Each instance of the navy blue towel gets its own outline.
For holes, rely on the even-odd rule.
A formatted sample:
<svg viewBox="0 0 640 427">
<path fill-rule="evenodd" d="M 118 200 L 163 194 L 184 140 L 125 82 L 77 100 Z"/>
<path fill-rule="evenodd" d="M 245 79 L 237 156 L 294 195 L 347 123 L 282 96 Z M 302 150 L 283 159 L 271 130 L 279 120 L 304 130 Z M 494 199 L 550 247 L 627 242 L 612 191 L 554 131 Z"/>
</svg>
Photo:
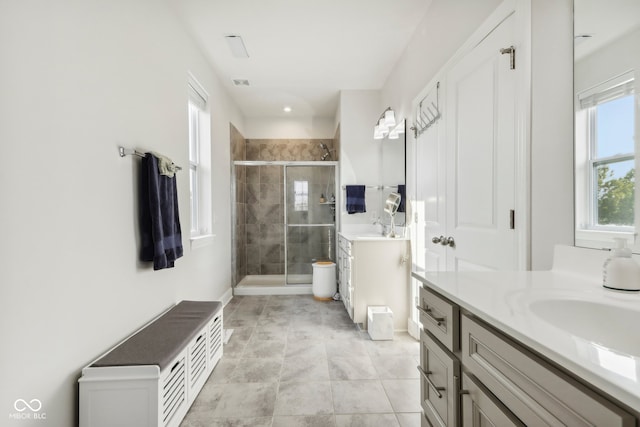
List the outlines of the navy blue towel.
<svg viewBox="0 0 640 427">
<path fill-rule="evenodd" d="M 361 213 L 366 212 L 365 199 L 365 191 L 366 187 L 363 185 L 346 185 L 346 209 L 348 214 Z"/>
<path fill-rule="evenodd" d="M 405 185 L 398 185 L 397 190 L 401 197 L 399 206 L 397 212 L 405 212 L 405 206 L 406 192 Z"/>
<path fill-rule="evenodd" d="M 153 261 L 154 270 L 174 267 L 174 261 L 183 255 L 183 250 L 179 218 L 177 192 L 176 177 L 171 177 L 160 175 L 158 167 L 158 159 L 149 152 L 142 160 L 139 197 L 140 196 L 141 261 Z"/>
</svg>

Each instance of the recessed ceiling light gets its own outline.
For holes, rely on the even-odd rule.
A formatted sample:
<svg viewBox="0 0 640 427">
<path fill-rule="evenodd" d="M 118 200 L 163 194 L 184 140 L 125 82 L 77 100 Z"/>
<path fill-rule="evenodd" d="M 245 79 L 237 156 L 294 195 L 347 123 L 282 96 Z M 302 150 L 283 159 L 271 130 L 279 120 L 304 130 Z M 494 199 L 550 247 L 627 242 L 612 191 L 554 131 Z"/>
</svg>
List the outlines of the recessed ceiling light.
<svg viewBox="0 0 640 427">
<path fill-rule="evenodd" d="M 246 79 L 232 79 L 234 85 L 237 86 L 248 86 L 250 85 L 248 80 Z"/>
<path fill-rule="evenodd" d="M 232 53 L 234 57 L 241 58 L 248 58 L 249 56 L 243 41 L 242 37 L 238 35 L 227 35 L 225 37 Z"/>
<path fill-rule="evenodd" d="M 286 113 L 288 113 L 292 111 L 292 108 L 289 106 L 284 106 L 283 111 Z"/>
</svg>

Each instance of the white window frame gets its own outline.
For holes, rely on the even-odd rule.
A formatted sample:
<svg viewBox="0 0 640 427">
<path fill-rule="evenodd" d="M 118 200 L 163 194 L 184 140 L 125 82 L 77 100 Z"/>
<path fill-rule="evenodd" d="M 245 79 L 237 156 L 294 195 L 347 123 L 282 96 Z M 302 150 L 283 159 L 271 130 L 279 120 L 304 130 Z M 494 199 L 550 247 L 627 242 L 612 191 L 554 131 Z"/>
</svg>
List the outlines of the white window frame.
<svg viewBox="0 0 640 427">
<path fill-rule="evenodd" d="M 189 73 L 188 84 L 188 128 L 190 199 L 190 232 L 192 248 L 209 244 L 213 237 L 211 192 L 212 188 L 211 177 L 211 148 L 210 113 L 208 99 L 208 94 L 201 84 Z"/>
<path fill-rule="evenodd" d="M 309 182 L 305 180 L 294 180 L 294 211 L 309 211 Z"/>
<path fill-rule="evenodd" d="M 597 105 L 634 93 L 634 87 L 635 83 L 633 70 L 623 74 L 582 92 L 577 95 L 575 120 L 576 128 L 576 237 L 576 244 L 592 247 L 610 247 L 613 238 L 620 237 L 626 238 L 630 246 L 634 245 L 635 235 L 635 226 L 597 225 L 597 175 L 596 166 L 634 159 L 637 167 L 637 161 L 634 152 L 599 158 L 595 158 L 595 123 L 596 119 L 595 112 Z M 638 224 L 640 213 L 638 209 L 640 194 L 637 190 L 638 183 L 636 183 L 635 219 L 634 223 Z"/>
</svg>

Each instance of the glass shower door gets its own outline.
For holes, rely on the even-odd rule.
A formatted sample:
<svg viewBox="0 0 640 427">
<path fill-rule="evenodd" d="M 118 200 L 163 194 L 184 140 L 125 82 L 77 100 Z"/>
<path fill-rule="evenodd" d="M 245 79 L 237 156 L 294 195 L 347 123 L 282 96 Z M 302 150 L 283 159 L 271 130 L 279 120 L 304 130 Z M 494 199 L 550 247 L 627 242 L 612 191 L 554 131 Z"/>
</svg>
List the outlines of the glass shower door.
<svg viewBox="0 0 640 427">
<path fill-rule="evenodd" d="M 335 191 L 335 166 L 331 165 L 295 166 L 287 165 L 285 169 L 285 222 L 286 244 L 285 248 L 286 264 L 286 284 L 312 284 L 312 263 L 319 260 L 330 260 L 335 262 Z"/>
</svg>

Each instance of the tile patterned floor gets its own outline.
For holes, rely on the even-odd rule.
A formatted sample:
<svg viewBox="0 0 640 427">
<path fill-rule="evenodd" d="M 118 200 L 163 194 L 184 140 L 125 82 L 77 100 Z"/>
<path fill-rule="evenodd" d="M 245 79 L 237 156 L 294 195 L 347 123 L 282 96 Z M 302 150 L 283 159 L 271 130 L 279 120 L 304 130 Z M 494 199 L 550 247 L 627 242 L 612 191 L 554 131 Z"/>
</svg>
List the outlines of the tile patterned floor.
<svg viewBox="0 0 640 427">
<path fill-rule="evenodd" d="M 396 334 L 393 341 L 371 341 L 366 332 L 358 331 L 348 316 L 341 302 L 317 302 L 309 295 L 291 296 L 236 296 L 224 309 L 224 328 L 235 329 L 229 343 L 224 346 L 224 354 L 182 423 L 180 427 L 378 427 L 420 427 L 419 381 L 416 367 L 419 362 L 419 343 L 406 334 Z"/>
</svg>

